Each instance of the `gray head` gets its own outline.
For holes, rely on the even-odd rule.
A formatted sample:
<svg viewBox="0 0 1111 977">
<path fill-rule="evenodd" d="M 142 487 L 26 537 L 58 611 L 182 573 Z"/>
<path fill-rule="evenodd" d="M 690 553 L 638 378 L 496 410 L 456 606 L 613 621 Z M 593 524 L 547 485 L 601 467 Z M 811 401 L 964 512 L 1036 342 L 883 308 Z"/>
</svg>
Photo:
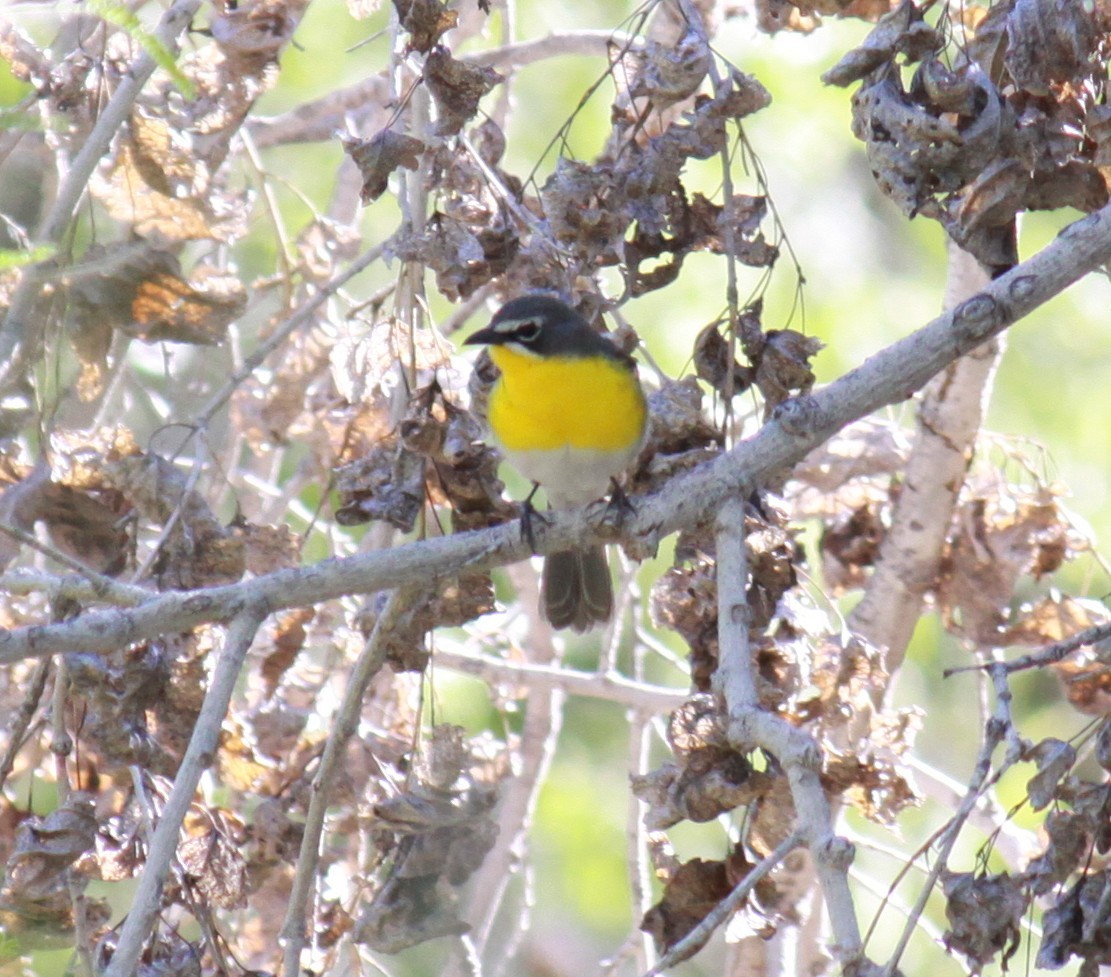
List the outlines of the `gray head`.
<svg viewBox="0 0 1111 977">
<path fill-rule="evenodd" d="M 470 336 L 465 342 L 469 344 L 507 345 L 526 355 L 541 356 L 577 356 L 600 355 L 623 359 L 622 354 L 608 341 L 594 331 L 578 312 L 560 300 L 545 294 L 528 294 L 514 299 L 503 305 L 493 317 L 489 326 Z"/>
</svg>

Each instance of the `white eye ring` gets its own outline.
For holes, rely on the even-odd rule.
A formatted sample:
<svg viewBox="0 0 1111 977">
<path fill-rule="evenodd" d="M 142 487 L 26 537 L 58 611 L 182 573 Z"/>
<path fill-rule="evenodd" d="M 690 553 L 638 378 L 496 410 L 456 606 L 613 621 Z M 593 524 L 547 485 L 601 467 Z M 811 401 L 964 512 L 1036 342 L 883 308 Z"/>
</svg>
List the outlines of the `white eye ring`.
<svg viewBox="0 0 1111 977">
<path fill-rule="evenodd" d="M 541 329 L 541 323 L 536 320 L 525 320 L 516 325 L 513 331 L 513 339 L 526 343 L 533 342 L 540 337 Z"/>
</svg>

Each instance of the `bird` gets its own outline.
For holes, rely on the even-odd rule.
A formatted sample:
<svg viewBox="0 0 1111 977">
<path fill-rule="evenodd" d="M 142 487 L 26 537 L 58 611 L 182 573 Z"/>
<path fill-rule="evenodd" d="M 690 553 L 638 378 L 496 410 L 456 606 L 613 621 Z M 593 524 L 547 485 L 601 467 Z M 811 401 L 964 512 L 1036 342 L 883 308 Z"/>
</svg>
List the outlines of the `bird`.
<svg viewBox="0 0 1111 977">
<path fill-rule="evenodd" d="M 559 299 L 538 292 L 511 299 L 494 314 L 489 326 L 467 337 L 465 344 L 484 344 L 501 374 L 490 389 L 486 421 L 503 456 L 526 478 L 545 489 L 551 510 L 580 508 L 601 498 L 639 454 L 646 431 L 647 405 L 633 358 L 595 331 L 579 313 Z M 604 546 L 590 545 L 547 554 L 542 575 L 541 612 L 554 628 L 584 632 L 610 618 L 613 610 L 613 588 Z M 526 503 L 526 517 L 531 514 L 531 493 Z"/>
</svg>

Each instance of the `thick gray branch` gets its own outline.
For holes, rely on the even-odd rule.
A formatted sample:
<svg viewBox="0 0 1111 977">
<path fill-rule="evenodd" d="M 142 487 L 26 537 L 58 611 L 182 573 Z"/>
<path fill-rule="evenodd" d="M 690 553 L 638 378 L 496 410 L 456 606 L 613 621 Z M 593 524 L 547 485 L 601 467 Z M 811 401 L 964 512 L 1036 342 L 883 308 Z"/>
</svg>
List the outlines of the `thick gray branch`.
<svg viewBox="0 0 1111 977">
<path fill-rule="evenodd" d="M 885 651 L 887 670 L 892 674 L 901 666 L 927 590 L 934 584 L 976 436 L 980 430 L 1000 352 L 1000 340 L 990 341 L 949 365 L 928 384 L 917 415 L 918 428 L 890 528 L 884 538 L 874 572 L 865 589 L 864 596 L 849 617 L 849 629 Z M 949 277 L 945 305 L 948 310 L 971 298 L 990 281 L 973 256 L 949 243 Z"/>
<path fill-rule="evenodd" d="M 950 362 L 976 348 L 1092 270 L 1111 260 L 1111 205 L 1067 227 L 1053 243 L 961 305 L 875 355 L 816 394 L 787 401 L 754 437 L 705 465 L 672 480 L 659 493 L 637 502 L 637 514 L 625 526 L 624 535 L 657 540 L 681 527 L 703 522 L 738 488 L 794 463 L 845 425 L 881 407 L 907 399 Z M 228 620 L 248 605 L 261 605 L 270 611 L 451 576 L 467 570 L 486 570 L 526 558 L 529 552 L 515 523 L 481 531 L 412 543 L 387 550 L 274 573 L 238 584 L 197 591 L 163 593 L 138 608 L 92 611 L 65 622 L 0 632 L 0 663 L 73 650 L 105 651 L 171 631 L 186 631 L 203 622 Z M 538 539 L 538 549 L 544 553 L 584 540 L 613 538 L 599 530 L 585 511 L 555 517 Z"/>
</svg>

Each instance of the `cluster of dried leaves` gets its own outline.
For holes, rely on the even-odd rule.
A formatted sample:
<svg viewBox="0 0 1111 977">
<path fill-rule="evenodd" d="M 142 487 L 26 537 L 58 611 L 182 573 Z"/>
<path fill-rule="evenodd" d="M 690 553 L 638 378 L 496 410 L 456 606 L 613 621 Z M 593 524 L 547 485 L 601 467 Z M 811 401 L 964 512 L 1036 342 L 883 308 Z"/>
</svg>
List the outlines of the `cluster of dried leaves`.
<svg viewBox="0 0 1111 977">
<path fill-rule="evenodd" d="M 910 217 L 920 213 L 940 222 L 953 239 L 991 269 L 1015 264 L 1014 221 L 1018 212 L 1072 207 L 1089 212 L 1107 203 L 1111 134 L 1106 96 L 1106 61 L 1111 52 L 1111 6 L 1102 0 L 1087 4 L 1057 3 L 1047 0 L 1011 0 L 953 11 L 953 20 L 930 25 L 917 5 L 907 0 L 881 19 L 867 39 L 823 76 L 826 82 L 845 86 L 862 82 L 853 99 L 855 134 L 866 143 L 873 174 L 882 190 Z M 946 32 L 956 32 L 959 43 L 947 43 Z M 914 65 L 908 85 L 903 74 Z"/>
<path fill-rule="evenodd" d="M 87 188 L 103 241 L 39 267 L 32 352 L 65 373 L 64 344 L 77 361 L 54 403 L 29 375 L 9 379 L 0 420 L 0 564 L 27 571 L 41 552 L 78 574 L 56 590 L 34 580 L 0 598 L 0 625 L 7 628 L 69 618 L 95 602 L 130 607 L 152 592 L 213 587 L 298 564 L 308 539 L 291 529 L 288 508 L 300 505 L 340 550 L 354 548 L 352 527 L 373 521 L 365 543 L 386 546 L 399 534 L 459 532 L 512 519 L 480 421 L 491 365 L 481 361 L 465 397 L 446 343 L 424 316 L 422 273 L 453 303 L 553 289 L 598 321 L 606 308 L 676 282 L 687 256 L 703 250 L 766 271 L 780 254 L 763 195 L 710 199 L 684 185 L 689 164 L 732 154 L 739 121 L 770 103 L 762 84 L 717 59 L 701 26 L 684 24 L 609 50 L 616 93 L 606 147 L 590 162 L 561 156 L 542 185 L 508 168 L 503 116 L 482 113 L 510 78 L 477 55 L 456 55 L 487 16 L 434 0 L 396 0 L 398 74 L 414 87 L 400 104 L 387 104 L 386 72 L 319 108 L 264 122 L 251 115 L 306 7 L 302 0 L 260 0 L 213 9 L 176 76 L 161 72 L 141 91 Z M 274 615 L 254 647 L 214 759 L 213 783 L 186 818 L 159 922 L 139 965 L 144 976 L 273 968 L 317 767 L 349 663 L 373 631 L 389 666 L 370 687 L 359 728 L 346 745 L 317 874 L 330 883 L 304 912 L 322 967 L 343 941 L 388 954 L 470 928 L 463 890 L 499 838 L 499 797 L 521 747 L 440 725 L 423 734 L 414 699 L 434 628 L 462 626 L 495 608 L 490 577 L 459 572 L 431 582 L 382 634 L 380 601 L 327 603 Z M 755 13 L 763 29 L 813 30 L 830 13 L 881 20 L 868 41 L 828 76 L 841 85 L 862 80 L 855 116 L 879 179 L 905 211 L 938 218 L 958 241 L 994 266 L 1004 263 L 1005 229 L 1017 210 L 1104 202 L 1101 79 L 1106 10 L 1047 22 L 1048 5 L 1017 0 L 966 15 L 960 60 L 942 61 L 946 33 L 910 2 L 758 0 Z M 198 716 L 223 629 L 208 626 L 137 641 L 114 652 L 0 669 L 4 753 L 0 760 L 0 927 L 21 953 L 62 936 L 103 967 L 118 946 L 112 905 L 86 887 L 136 877 Z M 814 737 L 829 797 L 886 826 L 918 798 L 904 764 L 918 718 L 884 705 L 890 678 L 880 651 L 841 631 L 807 600 L 799 520 L 822 520 L 821 569 L 832 597 L 866 584 L 898 487 L 906 451 L 889 428 L 859 428 L 752 496 L 747 507 L 748 611 L 761 705 Z M 695 526 L 678 538 L 675 563 L 651 590 L 652 623 L 677 633 L 689 650 L 692 696 L 668 721 L 671 760 L 633 780 L 646 809 L 662 896 L 642 921 L 662 951 L 675 945 L 792 830 L 797 815 L 778 758 L 737 753 L 711 685 L 719 663 L 714 535 Z M 1108 960 L 1106 785 L 1078 778 L 1069 746 L 1048 741 L 1030 750 L 1032 806 L 1049 811 L 1046 851 L 1021 874 L 946 876 L 951 945 L 979 964 L 1008 953 L 1030 900 L 1050 898 L 1041 964 Z M 947 627 L 975 648 L 1051 641 L 1099 619 L 1093 607 L 1030 588 L 1085 548 L 1050 489 L 972 481 L 964 493 L 931 594 Z M 642 494 L 721 452 L 725 438 L 708 408 L 754 390 L 765 413 L 812 388 L 818 342 L 795 329 L 766 327 L 758 301 L 736 320 L 706 325 L 692 349 L 693 371 L 650 392 L 651 432 L 629 488 Z M 249 244 L 257 199 L 240 179 L 252 142 L 334 137 L 312 127 L 330 111 L 356 121 L 360 131 L 337 137 L 359 173 L 352 192 L 284 244 L 282 275 L 245 284 L 230 257 Z M 53 50 L 11 24 L 0 28 L 0 55 L 33 92 L 46 133 L 12 145 L 44 170 L 79 151 L 139 50 L 136 34 L 77 19 L 67 26 L 84 42 Z M 397 190 L 427 206 L 372 243 L 400 266 L 394 284 L 343 316 L 331 305 L 361 247 L 355 210 Z M 801 894 L 787 866 L 755 887 L 735 931 L 763 937 L 798 918 Z M 723 859 L 680 861 L 665 838 L 669 827 L 725 816 L 742 826 Z M 147 388 L 125 374 L 134 341 L 206 347 L 219 361 L 177 351 L 183 376 Z M 1072 702 L 1093 711 L 1106 699 L 1107 665 L 1096 651 L 1060 666 Z M 120 387 L 185 431 L 170 451 L 134 405 L 119 424 L 103 423 Z M 240 371 L 229 331 L 253 320 L 268 358 Z M 603 304 L 597 275 L 616 267 L 624 289 Z M 415 129 L 411 99 L 427 95 L 431 124 Z M 327 483 L 338 495 L 334 508 L 306 509 Z M 30 280 L 6 272 L 0 282 L 4 302 Z M 55 804 L 14 799 L 47 783 Z M 229 400 L 227 440 L 211 421 Z M 1097 737 L 1097 760 L 1107 769 L 1106 723 Z M 43 431 L 37 457 L 28 452 L 28 428 Z M 920 65 L 907 89 L 898 59 Z"/>
</svg>

